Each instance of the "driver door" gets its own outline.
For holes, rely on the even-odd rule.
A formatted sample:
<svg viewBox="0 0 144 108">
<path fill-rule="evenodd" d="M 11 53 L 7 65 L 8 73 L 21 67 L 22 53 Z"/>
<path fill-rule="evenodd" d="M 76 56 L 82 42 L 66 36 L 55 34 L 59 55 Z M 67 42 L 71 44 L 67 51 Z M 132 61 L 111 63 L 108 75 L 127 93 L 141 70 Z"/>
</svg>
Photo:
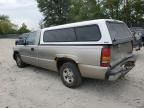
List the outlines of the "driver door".
<svg viewBox="0 0 144 108">
<path fill-rule="evenodd" d="M 38 55 L 37 48 L 38 47 L 36 43 L 37 36 L 37 32 L 32 32 L 30 33 L 29 34 L 29 35 L 26 39 L 26 45 L 24 45 L 24 48 L 23 46 L 21 53 L 22 51 L 22 59 L 25 63 L 37 66 L 38 65 L 37 56 Z"/>
</svg>

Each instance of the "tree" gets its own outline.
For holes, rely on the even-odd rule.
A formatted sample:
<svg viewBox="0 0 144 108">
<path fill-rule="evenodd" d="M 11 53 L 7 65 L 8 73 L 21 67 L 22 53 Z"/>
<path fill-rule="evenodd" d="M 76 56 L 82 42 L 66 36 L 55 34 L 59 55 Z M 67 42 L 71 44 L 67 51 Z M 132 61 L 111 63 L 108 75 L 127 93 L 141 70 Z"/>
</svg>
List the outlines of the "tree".
<svg viewBox="0 0 144 108">
<path fill-rule="evenodd" d="M 41 12 L 43 13 L 44 17 L 44 24 L 46 27 L 56 25 L 67 23 L 68 19 L 68 15 L 70 4 L 70 0 L 36 0 L 38 4 L 38 6 Z"/>
<path fill-rule="evenodd" d="M 103 11 L 101 7 L 101 2 L 98 0 L 72 0 L 72 4 L 70 10 L 70 14 L 68 15 L 72 18 L 70 18 L 71 20 L 70 22 L 80 21 L 87 20 L 91 20 L 96 19 L 103 18 L 105 17 L 103 13 Z"/>
<path fill-rule="evenodd" d="M 43 29 L 44 28 L 44 24 L 43 20 L 40 20 L 39 25 L 40 29 Z"/>
<path fill-rule="evenodd" d="M 24 23 L 23 23 L 21 27 L 19 28 L 18 33 L 21 34 L 25 33 L 30 32 L 30 31 Z"/>
<path fill-rule="evenodd" d="M 103 9 L 107 10 L 105 12 L 105 13 L 108 19 L 109 18 L 121 20 L 125 22 L 126 22 L 129 27 L 134 26 L 141 26 L 142 24 L 143 22 L 144 24 L 144 1 L 142 0 L 103 0 Z"/>
<path fill-rule="evenodd" d="M 0 21 L 9 21 L 9 17 L 5 15 L 0 15 Z"/>
<path fill-rule="evenodd" d="M 10 22 L 12 21 L 10 21 L 8 16 L 2 15 L 0 15 L 0 34 L 11 34 L 16 33 L 16 29 L 18 27 L 14 24 Z"/>
<path fill-rule="evenodd" d="M 143 25 L 144 27 L 143 23 L 144 25 L 144 1 L 142 0 L 127 0 L 126 5 L 123 11 L 124 12 L 126 13 L 125 17 L 126 16 L 124 20 L 129 26 L 139 26 Z"/>
<path fill-rule="evenodd" d="M 119 19 L 121 15 L 122 1 L 124 0 L 103 0 L 102 3 L 103 1 L 102 6 L 102 8 L 105 10 L 104 13 L 107 18 Z"/>
<path fill-rule="evenodd" d="M 66 23 L 80 21 L 96 19 L 105 19 L 107 18 L 121 20 L 127 23 L 129 27 L 132 26 L 142 26 L 142 23 L 144 27 L 144 1 L 142 0 L 37 0 L 38 4 L 38 8 L 39 7 L 41 12 L 43 12 L 45 19 L 44 17 L 44 22 L 45 26 L 57 25 Z"/>
</svg>

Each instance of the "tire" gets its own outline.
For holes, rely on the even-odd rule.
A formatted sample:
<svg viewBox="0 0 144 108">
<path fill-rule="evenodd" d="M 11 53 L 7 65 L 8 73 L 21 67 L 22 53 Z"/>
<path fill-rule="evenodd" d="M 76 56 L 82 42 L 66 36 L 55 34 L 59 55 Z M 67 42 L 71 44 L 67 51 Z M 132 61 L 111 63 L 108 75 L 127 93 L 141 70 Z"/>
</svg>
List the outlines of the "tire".
<svg viewBox="0 0 144 108">
<path fill-rule="evenodd" d="M 25 64 L 22 60 L 19 54 L 16 54 L 15 59 L 16 57 L 15 61 L 16 59 L 16 63 L 19 68 L 21 68 L 25 67 Z"/>
<path fill-rule="evenodd" d="M 65 63 L 61 66 L 60 71 L 60 73 L 61 79 L 64 85 L 70 88 L 74 88 L 79 87 L 82 82 L 82 78 L 78 68 L 75 63 L 71 62 L 66 62 L 68 63 Z"/>
</svg>

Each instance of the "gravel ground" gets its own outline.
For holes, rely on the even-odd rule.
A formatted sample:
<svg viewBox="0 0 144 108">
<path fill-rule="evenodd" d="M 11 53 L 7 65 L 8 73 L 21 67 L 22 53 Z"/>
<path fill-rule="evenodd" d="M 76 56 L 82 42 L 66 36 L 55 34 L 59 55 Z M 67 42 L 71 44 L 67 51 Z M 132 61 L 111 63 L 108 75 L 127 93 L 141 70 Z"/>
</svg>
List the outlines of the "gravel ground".
<svg viewBox="0 0 144 108">
<path fill-rule="evenodd" d="M 84 79 L 82 86 L 76 89 L 70 89 L 64 86 L 61 82 L 60 78 L 57 73 L 53 72 L 49 72 L 46 70 L 30 66 L 23 69 L 19 69 L 16 65 L 12 57 L 13 51 L 14 41 L 16 40 L 10 39 L 0 39 L 0 108 L 144 108 L 144 65 L 143 67 L 144 61 L 144 48 L 140 51 L 135 53 L 137 56 L 137 60 L 136 67 L 123 79 L 113 82 L 104 81 L 88 79 Z"/>
</svg>

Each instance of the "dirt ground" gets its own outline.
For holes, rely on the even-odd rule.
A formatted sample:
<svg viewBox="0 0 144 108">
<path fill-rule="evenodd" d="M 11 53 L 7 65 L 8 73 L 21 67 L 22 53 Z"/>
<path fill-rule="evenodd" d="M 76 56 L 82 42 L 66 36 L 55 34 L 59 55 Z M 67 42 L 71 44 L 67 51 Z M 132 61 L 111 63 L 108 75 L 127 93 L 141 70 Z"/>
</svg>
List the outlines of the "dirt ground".
<svg viewBox="0 0 144 108">
<path fill-rule="evenodd" d="M 104 81 L 88 79 L 84 79 L 82 86 L 76 89 L 70 89 L 64 86 L 61 82 L 60 78 L 57 73 L 48 71 L 43 69 L 40 69 L 35 67 L 29 66 L 23 69 L 19 69 L 16 65 L 12 57 L 14 43 L 15 39 L 0 39 L 0 108 L 144 108 L 144 48 L 138 52 L 134 52 L 137 56 L 136 67 L 123 79 L 113 82 Z"/>
</svg>

